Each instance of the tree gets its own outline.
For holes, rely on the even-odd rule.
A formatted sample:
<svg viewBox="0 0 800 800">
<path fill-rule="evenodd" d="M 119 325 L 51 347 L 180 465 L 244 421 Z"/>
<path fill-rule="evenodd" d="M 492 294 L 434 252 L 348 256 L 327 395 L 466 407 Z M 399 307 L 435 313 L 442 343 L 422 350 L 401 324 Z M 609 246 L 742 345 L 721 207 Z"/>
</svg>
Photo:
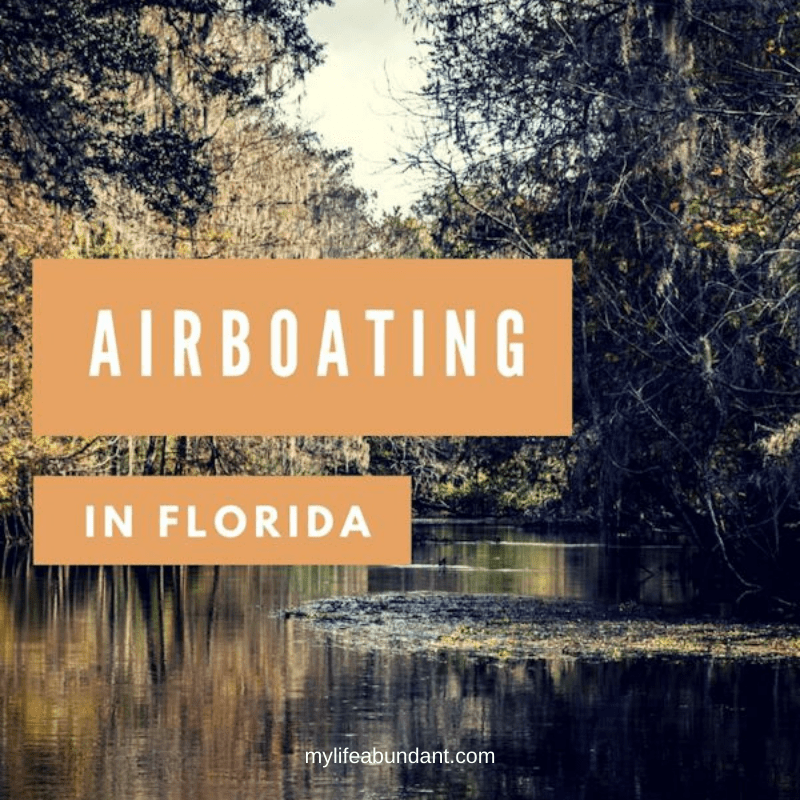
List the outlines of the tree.
<svg viewBox="0 0 800 800">
<path fill-rule="evenodd" d="M 261 106 L 281 93 L 289 77 L 296 78 L 320 61 L 320 47 L 311 40 L 303 20 L 311 6 L 328 0 L 104 0 L 73 0 L 69 2 L 9 0 L 0 7 L 0 160 L 10 165 L 9 178 L 36 183 L 49 201 L 88 209 L 95 204 L 98 181 L 120 181 L 142 195 L 152 209 L 190 224 L 209 206 L 215 178 L 204 149 L 214 131 L 209 129 L 207 111 L 214 104 L 225 114 Z M 229 46 L 232 31 L 255 45 L 238 51 Z M 146 109 L 136 105 L 134 97 L 148 92 L 158 96 Z M 181 78 L 192 85 L 191 93 L 176 84 Z M 183 74 L 175 74 L 180 62 Z"/>
<path fill-rule="evenodd" d="M 174 474 L 364 472 L 369 452 L 360 436 L 332 439 L 201 436 L 97 437 L 88 440 L 31 436 L 31 258 L 210 257 L 362 257 L 371 245 L 372 227 L 365 194 L 351 184 L 348 153 L 323 150 L 312 134 L 287 128 L 275 112 L 275 102 L 286 86 L 321 59 L 305 28 L 304 14 L 320 0 L 193 2 L 180 2 L 29 4 L 18 2 L 0 8 L 0 42 L 6 62 L 0 68 L 0 174 L 5 190 L 0 196 L 0 536 L 30 537 L 32 474 Z"/>
<path fill-rule="evenodd" d="M 692 537 L 732 575 L 733 596 L 771 608 L 798 609 L 800 594 L 793 573 L 800 559 L 796 426 L 800 384 L 798 289 L 798 150 L 796 140 L 800 16 L 790 0 L 673 3 L 660 0 L 508 1 L 410 0 L 410 14 L 426 25 L 432 64 L 422 96 L 438 117 L 413 162 L 440 174 L 442 189 L 431 202 L 433 239 L 445 253 L 543 255 L 574 258 L 576 435 L 569 504 L 590 509 L 604 535 L 636 528 Z"/>
</svg>

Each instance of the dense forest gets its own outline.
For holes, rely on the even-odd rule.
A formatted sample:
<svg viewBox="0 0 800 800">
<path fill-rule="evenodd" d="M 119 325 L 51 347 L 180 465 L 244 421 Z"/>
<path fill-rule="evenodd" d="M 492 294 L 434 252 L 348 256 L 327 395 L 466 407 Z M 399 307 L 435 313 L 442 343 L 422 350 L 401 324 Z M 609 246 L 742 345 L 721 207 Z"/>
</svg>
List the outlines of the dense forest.
<svg viewBox="0 0 800 800">
<path fill-rule="evenodd" d="M 436 184 L 410 213 L 376 217 L 349 175 L 348 155 L 325 150 L 311 133 L 287 126 L 279 112 L 279 97 L 323 57 L 304 24 L 314 0 L 178 0 L 142 3 L 9 1 L 0 10 L 0 245 L 1 250 L 0 511 L 6 537 L 31 536 L 31 477 L 36 474 L 118 474 L 399 473 L 412 475 L 417 514 L 511 515 L 535 523 L 570 522 L 593 528 L 605 542 L 620 536 L 691 543 L 717 562 L 741 608 L 795 613 L 800 605 L 800 496 L 800 284 L 798 250 L 800 151 L 796 138 L 800 81 L 800 7 L 789 0 L 410 0 L 399 7 L 428 50 L 427 82 L 411 103 L 425 123 L 406 166 L 424 171 Z M 84 440 L 30 437 L 30 278 L 32 257 L 77 257 L 263 257 L 572 258 L 574 266 L 574 436 L 567 438 L 325 438 L 119 437 Z"/>
</svg>

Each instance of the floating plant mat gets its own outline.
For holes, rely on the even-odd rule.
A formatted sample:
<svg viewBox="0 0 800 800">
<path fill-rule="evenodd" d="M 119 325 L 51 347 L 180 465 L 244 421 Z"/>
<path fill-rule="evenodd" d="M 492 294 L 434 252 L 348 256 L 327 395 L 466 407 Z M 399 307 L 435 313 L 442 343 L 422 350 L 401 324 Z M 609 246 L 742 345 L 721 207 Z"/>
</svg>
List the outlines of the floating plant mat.
<svg viewBox="0 0 800 800">
<path fill-rule="evenodd" d="M 705 657 L 767 661 L 800 658 L 800 625 L 780 624 L 754 624 L 704 619 L 665 618 L 633 604 L 605 608 L 575 601 L 555 601 L 513 596 L 444 594 L 415 592 L 332 598 L 309 603 L 287 612 L 288 617 L 297 618 L 331 632 L 345 643 L 358 647 L 383 648 L 412 652 L 458 651 L 475 656 L 514 660 L 537 658 L 570 657 L 613 660 L 635 657 Z"/>
</svg>

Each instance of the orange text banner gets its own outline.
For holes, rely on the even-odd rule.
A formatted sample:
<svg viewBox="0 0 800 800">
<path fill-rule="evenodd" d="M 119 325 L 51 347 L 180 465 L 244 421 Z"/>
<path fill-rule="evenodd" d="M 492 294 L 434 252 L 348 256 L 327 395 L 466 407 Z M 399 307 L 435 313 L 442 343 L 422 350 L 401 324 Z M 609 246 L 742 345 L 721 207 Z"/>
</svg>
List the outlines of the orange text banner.
<svg viewBox="0 0 800 800">
<path fill-rule="evenodd" d="M 318 564 L 339 565 L 409 564 L 411 557 L 411 510 L 410 477 L 140 477 L 34 477 L 34 563 L 38 565 L 74 565 L 121 564 L 144 565 Z"/>
<path fill-rule="evenodd" d="M 571 266 L 569 261 L 541 260 L 190 261 L 172 260 L 58 260 L 34 262 L 33 424 L 36 435 L 170 434 L 411 435 L 569 435 L 571 431 Z"/>
</svg>

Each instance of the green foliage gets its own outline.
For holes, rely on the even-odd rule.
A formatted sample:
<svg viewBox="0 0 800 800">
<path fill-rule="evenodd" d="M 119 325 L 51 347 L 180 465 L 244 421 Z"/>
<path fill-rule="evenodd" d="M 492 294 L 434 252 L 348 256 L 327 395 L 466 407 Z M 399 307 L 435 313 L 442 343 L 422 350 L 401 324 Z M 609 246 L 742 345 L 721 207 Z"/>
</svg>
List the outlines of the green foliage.
<svg viewBox="0 0 800 800">
<path fill-rule="evenodd" d="M 373 437 L 368 440 L 370 449 L 370 473 L 375 474 L 407 475 L 412 477 L 413 502 L 415 513 L 423 515 L 431 513 L 470 517 L 479 516 L 508 516 L 538 521 L 547 518 L 566 488 L 565 459 L 552 457 L 545 440 L 523 437 Z"/>
</svg>

